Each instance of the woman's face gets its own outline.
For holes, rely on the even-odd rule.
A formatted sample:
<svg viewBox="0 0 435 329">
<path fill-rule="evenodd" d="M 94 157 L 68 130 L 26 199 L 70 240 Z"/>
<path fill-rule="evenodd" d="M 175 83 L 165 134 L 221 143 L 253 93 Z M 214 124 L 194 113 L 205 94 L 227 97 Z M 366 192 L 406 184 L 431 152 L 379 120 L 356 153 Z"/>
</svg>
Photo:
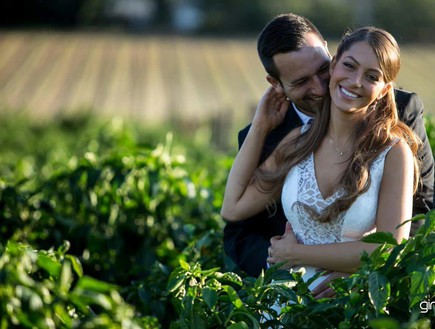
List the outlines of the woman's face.
<svg viewBox="0 0 435 329">
<path fill-rule="evenodd" d="M 344 112 L 357 113 L 365 112 L 370 105 L 378 99 L 382 98 L 393 85 L 384 81 L 384 76 L 376 56 L 372 49 L 366 41 L 361 41 L 352 45 L 349 50 L 345 51 L 339 59 L 334 59 L 331 66 L 330 71 L 331 76 L 330 83 L 330 88 L 332 106 Z"/>
</svg>

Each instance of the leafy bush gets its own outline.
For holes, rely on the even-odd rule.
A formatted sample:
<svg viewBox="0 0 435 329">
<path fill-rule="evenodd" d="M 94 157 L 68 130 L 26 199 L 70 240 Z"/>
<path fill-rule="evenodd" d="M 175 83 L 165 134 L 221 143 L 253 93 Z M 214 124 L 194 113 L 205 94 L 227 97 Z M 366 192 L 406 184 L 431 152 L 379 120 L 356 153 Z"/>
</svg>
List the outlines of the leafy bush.
<svg viewBox="0 0 435 329">
<path fill-rule="evenodd" d="M 138 329 L 142 327 L 138 319 L 134 319 L 135 313 L 134 308 L 126 303 L 119 294 L 116 286 L 83 275 L 81 264 L 76 257 L 65 253 L 68 249 L 68 242 L 56 250 L 36 251 L 28 245 L 10 241 L 1 251 L 0 264 L 0 309 L 2 328 L 82 328 L 125 328 Z M 144 319 L 143 323 L 150 321 Z"/>
<path fill-rule="evenodd" d="M 435 154 L 435 117 L 433 116 L 427 116 L 423 119 L 425 119 L 425 124 L 426 130 L 428 137 L 429 141 L 433 154 Z"/>
<path fill-rule="evenodd" d="M 383 244 L 369 257 L 365 255 L 360 270 L 349 278 L 334 282 L 336 299 L 315 300 L 301 278 L 301 273 L 290 273 L 273 267 L 257 278 L 248 277 L 236 271 L 233 264 L 225 257 L 222 246 L 222 222 L 219 213 L 225 181 L 233 158 L 221 155 L 208 139 L 195 137 L 195 132 L 189 132 L 189 138 L 156 130 L 146 131 L 141 127 L 117 119 L 102 123 L 88 117 L 71 120 L 59 120 L 46 125 L 4 118 L 0 132 L 0 233 L 0 316 L 2 328 L 167 328 L 253 328 L 285 326 L 295 328 L 412 328 L 416 327 L 429 328 L 435 315 L 429 307 L 435 295 L 434 211 L 425 215 L 426 223 L 413 238 L 397 246 L 388 235 L 376 234 L 366 239 Z M 434 119 L 427 118 L 428 135 L 434 148 Z M 280 313 L 279 306 L 286 304 Z"/>
<path fill-rule="evenodd" d="M 222 222 L 218 215 L 219 203 L 212 190 L 220 190 L 226 176 L 225 169 L 221 175 L 216 167 L 225 168 L 229 161 L 210 155 L 201 159 L 198 150 L 191 150 L 173 141 L 173 134 L 167 134 L 166 142 L 151 147 L 140 141 L 145 138 L 139 129 L 135 134 L 132 126 L 115 121 L 105 124 L 84 120 L 77 125 L 61 122 L 60 129 L 54 125 L 47 128 L 21 125 L 20 134 L 28 137 L 14 142 L 15 146 L 6 147 L 1 151 L 10 155 L 13 148 L 26 154 L 31 174 L 20 172 L 12 174 L 12 160 L 22 156 L 19 151 L 10 157 L 11 161 L 4 163 L 5 180 L 0 181 L 0 210 L 2 239 L 0 244 L 6 245 L 7 241 L 17 241 L 28 244 L 39 250 L 58 248 L 67 240 L 71 243 L 70 253 L 80 261 L 86 274 L 96 279 L 117 285 L 122 296 L 130 303 L 136 306 L 138 315 L 154 315 L 163 325 L 173 317 L 170 304 L 165 293 L 166 282 L 170 273 L 178 264 L 178 259 L 183 257 L 198 261 L 207 266 L 224 266 L 225 261 L 221 243 Z M 186 163 L 186 157 L 189 153 L 198 158 L 195 165 Z M 29 146 L 35 137 L 35 130 L 39 135 L 36 149 Z M 53 166 L 53 157 L 61 156 L 60 166 Z M 82 136 L 73 141 L 78 130 L 82 131 Z M 180 153 L 173 155 L 172 148 Z M 17 142 L 24 147 L 17 149 Z M 10 135 L 17 129 L 10 129 Z M 44 175 L 36 175 L 43 170 Z"/>
<path fill-rule="evenodd" d="M 414 220 L 425 218 L 425 224 L 408 240 L 398 245 L 391 234 L 379 232 L 364 238 L 365 242 L 382 244 L 369 256 L 365 254 L 362 258 L 362 265 L 356 273 L 347 278 L 337 280 L 331 284 L 336 294 L 335 298 L 314 299 L 307 287 L 315 278 L 305 283 L 301 278 L 301 273 L 293 273 L 280 270 L 276 267 L 270 268 L 256 279 L 248 277 L 243 279 L 234 273 L 219 273 L 218 269 L 202 270 L 199 264 L 189 264 L 181 261 L 179 266 L 171 275 L 168 285 L 168 290 L 172 295 L 179 317 L 172 328 L 213 328 L 218 327 L 241 328 L 346 328 L 432 328 L 435 323 L 435 308 L 428 308 L 435 297 L 435 209 L 424 216 L 417 216 Z"/>
</svg>

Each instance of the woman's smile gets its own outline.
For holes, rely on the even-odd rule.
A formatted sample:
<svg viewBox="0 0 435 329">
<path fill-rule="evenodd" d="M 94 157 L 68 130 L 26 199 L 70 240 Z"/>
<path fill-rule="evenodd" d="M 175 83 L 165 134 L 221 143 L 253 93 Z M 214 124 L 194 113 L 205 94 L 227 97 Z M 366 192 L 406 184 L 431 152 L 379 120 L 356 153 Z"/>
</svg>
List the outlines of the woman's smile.
<svg viewBox="0 0 435 329">
<path fill-rule="evenodd" d="M 342 86 L 340 86 L 340 91 L 346 96 L 352 99 L 354 99 L 360 97 L 359 95 L 350 91 L 346 89 Z"/>
</svg>

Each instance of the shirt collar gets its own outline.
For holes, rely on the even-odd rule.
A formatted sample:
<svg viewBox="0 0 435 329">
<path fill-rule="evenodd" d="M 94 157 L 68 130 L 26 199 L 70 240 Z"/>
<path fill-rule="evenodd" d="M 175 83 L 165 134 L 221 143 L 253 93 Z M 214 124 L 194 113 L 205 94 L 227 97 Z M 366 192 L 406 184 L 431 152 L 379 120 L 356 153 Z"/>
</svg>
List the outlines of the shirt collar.
<svg viewBox="0 0 435 329">
<path fill-rule="evenodd" d="M 293 102 L 292 101 L 292 105 L 296 113 L 297 113 L 303 124 L 303 125 L 307 124 L 311 119 L 312 121 L 312 117 L 309 116 L 299 110 Z"/>
</svg>

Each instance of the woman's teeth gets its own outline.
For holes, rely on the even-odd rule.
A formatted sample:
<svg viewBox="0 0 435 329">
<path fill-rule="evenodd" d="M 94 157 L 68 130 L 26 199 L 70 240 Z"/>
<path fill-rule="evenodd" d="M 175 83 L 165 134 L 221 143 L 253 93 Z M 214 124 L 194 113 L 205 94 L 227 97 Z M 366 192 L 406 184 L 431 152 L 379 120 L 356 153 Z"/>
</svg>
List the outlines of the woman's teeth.
<svg viewBox="0 0 435 329">
<path fill-rule="evenodd" d="M 357 98 L 359 96 L 348 91 L 342 87 L 340 87 L 341 91 L 346 95 L 353 98 Z"/>
</svg>

